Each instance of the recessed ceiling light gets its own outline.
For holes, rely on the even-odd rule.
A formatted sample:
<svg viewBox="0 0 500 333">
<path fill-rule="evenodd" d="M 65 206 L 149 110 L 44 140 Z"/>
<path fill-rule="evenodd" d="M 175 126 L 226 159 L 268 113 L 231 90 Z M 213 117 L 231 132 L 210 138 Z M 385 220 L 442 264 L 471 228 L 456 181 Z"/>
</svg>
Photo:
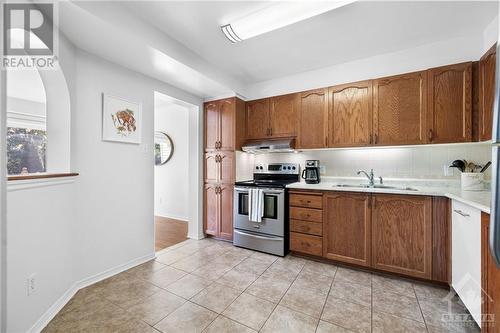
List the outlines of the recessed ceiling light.
<svg viewBox="0 0 500 333">
<path fill-rule="evenodd" d="M 298 22 L 343 6 L 347 5 L 357 0 L 348 0 L 346 1 L 317 1 L 279 2 L 240 18 L 221 26 L 222 31 L 229 40 L 234 43 L 254 37 Z"/>
</svg>

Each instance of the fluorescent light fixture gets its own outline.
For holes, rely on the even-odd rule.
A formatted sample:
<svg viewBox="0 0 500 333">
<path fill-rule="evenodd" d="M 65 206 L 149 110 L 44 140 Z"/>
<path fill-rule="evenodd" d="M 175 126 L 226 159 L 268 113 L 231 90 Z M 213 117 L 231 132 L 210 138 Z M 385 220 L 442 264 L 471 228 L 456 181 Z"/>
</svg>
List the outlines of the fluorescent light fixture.
<svg viewBox="0 0 500 333">
<path fill-rule="evenodd" d="M 225 25 L 221 26 L 222 31 L 229 40 L 234 43 L 254 37 L 298 22 L 321 14 L 349 4 L 357 0 L 348 0 L 346 1 L 308 1 L 286 2 L 278 2 L 248 15 L 235 20 Z"/>
</svg>

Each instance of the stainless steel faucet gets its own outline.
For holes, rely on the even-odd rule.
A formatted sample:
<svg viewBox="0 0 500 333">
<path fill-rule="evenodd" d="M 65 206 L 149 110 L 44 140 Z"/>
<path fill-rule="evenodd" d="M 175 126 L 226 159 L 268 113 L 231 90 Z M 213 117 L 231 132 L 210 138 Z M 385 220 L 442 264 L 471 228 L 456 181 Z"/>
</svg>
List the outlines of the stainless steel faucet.
<svg viewBox="0 0 500 333">
<path fill-rule="evenodd" d="M 374 180 L 374 173 L 372 168 L 369 175 L 366 171 L 362 170 L 357 171 L 357 173 L 358 175 L 363 174 L 368 178 L 369 182 L 369 186 L 372 187 L 375 185 Z"/>
</svg>

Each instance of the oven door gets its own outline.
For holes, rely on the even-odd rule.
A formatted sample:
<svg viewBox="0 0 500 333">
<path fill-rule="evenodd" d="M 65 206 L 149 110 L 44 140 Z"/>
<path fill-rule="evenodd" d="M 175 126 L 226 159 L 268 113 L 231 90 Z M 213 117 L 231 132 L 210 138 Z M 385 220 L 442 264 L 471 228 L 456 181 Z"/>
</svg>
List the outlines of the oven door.
<svg viewBox="0 0 500 333">
<path fill-rule="evenodd" d="M 236 187 L 234 193 L 234 228 L 284 237 L 284 209 L 285 189 L 263 189 L 264 195 L 264 215 L 260 223 L 249 221 L 249 187 Z"/>
</svg>

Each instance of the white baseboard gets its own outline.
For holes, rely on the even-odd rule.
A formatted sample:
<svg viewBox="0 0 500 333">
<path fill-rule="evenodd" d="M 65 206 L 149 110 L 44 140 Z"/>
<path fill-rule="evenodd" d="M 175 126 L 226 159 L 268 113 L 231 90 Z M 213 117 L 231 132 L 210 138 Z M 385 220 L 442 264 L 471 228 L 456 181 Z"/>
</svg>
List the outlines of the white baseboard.
<svg viewBox="0 0 500 333">
<path fill-rule="evenodd" d="M 187 223 L 189 219 L 187 218 L 189 217 L 181 216 L 170 215 L 165 215 L 155 214 L 155 216 L 167 218 L 172 219 L 178 220 Z"/>
<path fill-rule="evenodd" d="M 117 274 L 155 258 L 156 257 L 155 252 L 147 255 L 134 259 L 126 263 L 107 270 L 103 272 L 81 280 L 74 283 L 35 323 L 28 332 L 38 333 L 42 331 L 46 326 L 80 289 L 81 289 L 100 281 Z"/>
</svg>

